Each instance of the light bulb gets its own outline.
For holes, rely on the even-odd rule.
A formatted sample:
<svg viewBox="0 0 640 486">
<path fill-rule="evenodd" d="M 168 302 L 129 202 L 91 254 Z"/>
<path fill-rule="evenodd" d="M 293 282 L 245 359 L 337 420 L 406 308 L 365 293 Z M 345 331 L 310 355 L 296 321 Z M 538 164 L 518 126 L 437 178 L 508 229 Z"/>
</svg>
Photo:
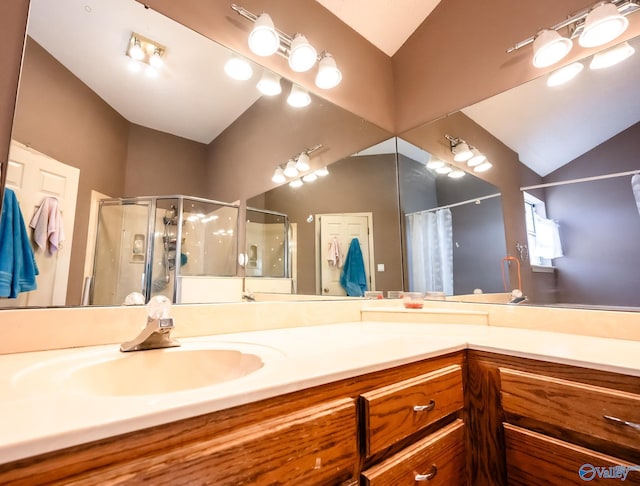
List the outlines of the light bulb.
<svg viewBox="0 0 640 486">
<path fill-rule="evenodd" d="M 134 45 L 130 48 L 129 53 L 129 54 L 132 59 L 140 61 L 140 60 L 144 59 L 145 55 L 144 51 L 142 48 L 139 40 L 135 39 L 134 41 Z"/>
<path fill-rule="evenodd" d="M 282 91 L 280 80 L 281 78 L 275 74 L 269 71 L 264 71 L 262 76 L 257 85 L 258 90 L 264 95 L 269 96 L 274 96 L 280 94 Z"/>
<path fill-rule="evenodd" d="M 587 48 L 601 46 L 613 40 L 623 33 L 628 26 L 628 19 L 619 13 L 618 9 L 613 3 L 605 2 L 594 8 L 586 17 L 583 30 L 578 41 L 581 46 Z"/>
<path fill-rule="evenodd" d="M 278 167 L 274 172 L 272 179 L 273 182 L 279 184 L 286 182 L 286 177 L 282 168 Z"/>
<path fill-rule="evenodd" d="M 290 106 L 298 108 L 307 106 L 311 103 L 311 98 L 308 92 L 302 88 L 301 88 L 293 84 L 290 94 L 287 99 L 287 102 Z"/>
<path fill-rule="evenodd" d="M 492 167 L 492 164 L 490 162 L 486 161 L 485 162 L 475 167 L 474 168 L 474 172 L 478 172 L 479 173 L 484 172 L 488 170 Z"/>
<path fill-rule="evenodd" d="M 277 52 L 280 45 L 280 41 L 279 36 L 275 29 L 272 19 L 267 13 L 262 13 L 256 20 L 248 39 L 250 50 L 259 56 L 269 56 Z"/>
<path fill-rule="evenodd" d="M 292 70 L 298 72 L 305 72 L 312 68 L 316 62 L 317 58 L 317 52 L 309 43 L 304 35 L 300 34 L 296 34 L 291 44 L 289 55 L 289 65 Z"/>
<path fill-rule="evenodd" d="M 552 73 L 547 79 L 546 83 L 548 87 L 552 87 L 559 86 L 568 82 L 576 76 L 583 70 L 584 66 L 581 62 L 575 62 L 559 69 Z"/>
<path fill-rule="evenodd" d="M 303 185 L 303 181 L 301 179 L 298 179 L 291 181 L 289 184 L 290 187 L 295 188 L 301 187 Z"/>
<path fill-rule="evenodd" d="M 299 155 L 297 160 L 295 166 L 298 170 L 302 172 L 306 171 L 310 169 L 309 158 L 308 154 L 307 154 L 303 152 Z"/>
<path fill-rule="evenodd" d="M 164 63 L 163 59 L 158 49 L 157 48 L 152 56 L 151 56 L 149 61 L 151 66 L 152 66 L 157 69 L 159 69 L 163 67 Z"/>
<path fill-rule="evenodd" d="M 616 46 L 601 52 L 595 54 L 589 66 L 592 70 L 602 69 L 610 67 L 623 61 L 634 54 L 635 50 L 627 41 Z"/>
<path fill-rule="evenodd" d="M 318 169 L 314 172 L 317 176 L 322 177 L 328 176 L 329 172 L 326 166 L 322 168 Z"/>
<path fill-rule="evenodd" d="M 534 54 L 533 61 L 533 65 L 538 68 L 543 68 L 556 63 L 566 56 L 573 46 L 573 42 L 569 39 L 561 36 L 556 30 L 544 29 L 536 36 L 533 45 Z"/>
<path fill-rule="evenodd" d="M 336 86 L 341 82 L 342 74 L 338 68 L 334 59 L 330 54 L 326 53 L 319 62 L 317 76 L 316 74 L 315 85 L 322 89 L 330 89 Z"/>
<path fill-rule="evenodd" d="M 243 81 L 250 79 L 253 75 L 253 71 L 251 66 L 248 61 L 237 56 L 233 56 L 225 63 L 224 68 L 226 74 L 233 79 Z"/>
<path fill-rule="evenodd" d="M 467 162 L 468 167 L 473 167 L 479 165 L 486 160 L 486 156 L 479 151 L 479 150 L 475 148 L 471 148 L 472 156 Z"/>
<path fill-rule="evenodd" d="M 441 160 L 435 159 L 433 160 L 429 160 L 425 166 L 429 169 L 435 170 L 444 166 L 445 162 Z"/>
<path fill-rule="evenodd" d="M 457 162 L 465 162 L 474 156 L 469 148 L 468 144 L 464 142 L 461 142 L 453 146 L 452 151 L 454 155 L 454 160 Z"/>
<path fill-rule="evenodd" d="M 297 176 L 299 172 L 295 165 L 295 163 L 293 160 L 289 160 L 287 163 L 283 172 L 285 176 L 290 178 L 295 177 Z"/>
</svg>

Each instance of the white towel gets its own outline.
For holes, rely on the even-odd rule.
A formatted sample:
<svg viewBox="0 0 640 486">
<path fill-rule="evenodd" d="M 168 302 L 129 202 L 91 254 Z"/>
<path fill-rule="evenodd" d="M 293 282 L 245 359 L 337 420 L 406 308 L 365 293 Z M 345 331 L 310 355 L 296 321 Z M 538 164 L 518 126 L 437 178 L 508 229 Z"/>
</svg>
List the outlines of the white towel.
<svg viewBox="0 0 640 486">
<path fill-rule="evenodd" d="M 58 199 L 51 197 L 46 197 L 42 202 L 30 222 L 30 227 L 34 229 L 34 239 L 39 248 L 43 251 L 48 250 L 51 255 L 58 251 L 64 240 L 64 234 L 61 215 L 58 205 Z"/>
<path fill-rule="evenodd" d="M 553 259 L 563 256 L 562 246 L 559 234 L 559 228 L 557 223 L 552 220 L 543 218 L 536 215 L 535 219 L 536 235 L 536 246 L 535 250 L 537 256 L 547 259 Z"/>
<path fill-rule="evenodd" d="M 334 236 L 329 243 L 328 260 L 329 265 L 333 267 L 339 268 L 343 265 L 343 260 L 342 253 L 339 240 Z"/>
</svg>

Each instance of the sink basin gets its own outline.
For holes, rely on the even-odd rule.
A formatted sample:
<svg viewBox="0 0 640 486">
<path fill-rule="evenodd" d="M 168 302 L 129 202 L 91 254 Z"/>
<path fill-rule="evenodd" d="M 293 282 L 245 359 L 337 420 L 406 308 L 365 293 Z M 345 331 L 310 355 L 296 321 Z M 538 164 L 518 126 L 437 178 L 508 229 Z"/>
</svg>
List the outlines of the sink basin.
<svg viewBox="0 0 640 486">
<path fill-rule="evenodd" d="M 242 378 L 259 370 L 264 366 L 264 358 L 270 358 L 280 353 L 276 349 L 243 343 L 184 343 L 181 347 L 122 353 L 111 348 L 75 353 L 71 352 L 68 356 L 44 361 L 22 371 L 12 380 L 15 389 L 28 393 L 40 393 L 48 386 L 57 390 L 64 390 L 94 395 L 115 397 L 172 393 L 203 388 Z"/>
<path fill-rule="evenodd" d="M 66 381 L 71 388 L 99 395 L 143 395 L 175 392 L 209 386 L 245 376 L 263 367 L 263 362 L 258 355 L 232 350 L 194 349 L 173 348 L 161 350 L 152 350 L 131 353 L 73 369 Z"/>
</svg>

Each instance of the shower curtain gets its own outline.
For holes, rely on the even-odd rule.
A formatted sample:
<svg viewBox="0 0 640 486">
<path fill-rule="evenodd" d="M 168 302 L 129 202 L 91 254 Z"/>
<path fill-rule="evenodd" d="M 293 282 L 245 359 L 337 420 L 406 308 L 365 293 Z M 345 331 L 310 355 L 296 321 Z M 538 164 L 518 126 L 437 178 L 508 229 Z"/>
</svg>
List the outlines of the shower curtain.
<svg viewBox="0 0 640 486">
<path fill-rule="evenodd" d="M 452 214 L 450 209 L 443 209 L 435 212 L 431 211 L 423 211 L 406 215 L 409 286 L 410 290 L 422 292 L 433 291 L 443 292 L 447 295 L 453 295 L 453 249 L 452 226 Z"/>
</svg>

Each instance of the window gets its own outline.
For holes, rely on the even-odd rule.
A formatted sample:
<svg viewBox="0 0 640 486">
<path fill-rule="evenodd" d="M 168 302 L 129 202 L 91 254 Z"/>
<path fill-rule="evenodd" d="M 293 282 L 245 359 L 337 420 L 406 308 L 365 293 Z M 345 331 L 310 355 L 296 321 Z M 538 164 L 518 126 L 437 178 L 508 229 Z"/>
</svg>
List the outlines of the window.
<svg viewBox="0 0 640 486">
<path fill-rule="evenodd" d="M 536 250 L 537 246 L 536 241 L 537 236 L 536 231 L 536 216 L 542 218 L 546 218 L 546 210 L 545 203 L 539 199 L 524 191 L 525 209 L 525 218 L 527 233 L 527 243 L 529 251 L 529 257 L 531 265 L 541 267 L 551 267 L 553 262 L 549 259 L 543 258 L 536 254 Z"/>
</svg>

